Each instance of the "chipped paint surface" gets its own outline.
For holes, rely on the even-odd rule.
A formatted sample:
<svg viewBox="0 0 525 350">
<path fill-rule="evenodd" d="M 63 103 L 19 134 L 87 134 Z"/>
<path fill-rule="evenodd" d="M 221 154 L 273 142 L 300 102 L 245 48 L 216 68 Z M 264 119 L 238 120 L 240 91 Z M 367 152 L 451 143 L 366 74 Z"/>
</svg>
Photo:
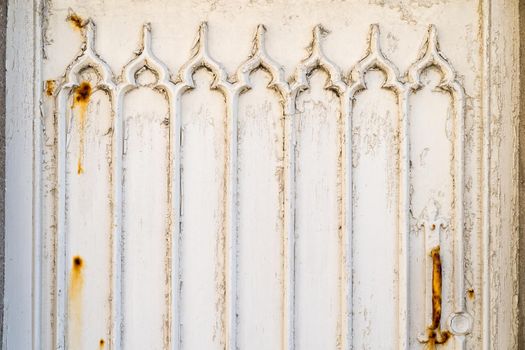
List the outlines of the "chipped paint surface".
<svg viewBox="0 0 525 350">
<path fill-rule="evenodd" d="M 225 270 L 225 231 L 224 214 L 226 209 L 224 192 L 225 180 L 225 123 L 223 119 L 225 109 L 224 96 L 219 92 L 210 88 L 213 77 L 207 70 L 201 69 L 194 74 L 195 88 L 184 95 L 181 101 L 182 122 L 181 127 L 182 136 L 181 149 L 182 187 L 182 210 L 184 218 L 181 229 L 180 254 L 180 264 L 182 280 L 181 291 L 181 322 L 184 326 L 181 330 L 181 337 L 189 348 L 223 349 L 225 342 L 224 334 Z M 208 259 L 201 259 L 203 253 Z M 195 195 L 184 195 L 191 193 Z"/>
<path fill-rule="evenodd" d="M 296 285 L 295 307 L 296 347 L 301 348 L 310 346 L 314 348 L 337 348 L 345 334 L 340 323 L 342 310 L 341 287 L 339 279 L 341 258 L 340 203 L 341 197 L 339 185 L 340 166 L 339 159 L 342 146 L 341 139 L 341 113 L 340 100 L 336 93 L 324 89 L 328 76 L 321 70 L 315 70 L 309 78 L 309 88 L 300 94 L 297 99 L 296 132 L 296 199 L 295 228 L 296 240 L 295 275 Z M 325 291 L 320 292 L 319 287 Z"/>
<path fill-rule="evenodd" d="M 83 298 L 84 276 L 83 277 L 84 262 L 81 256 L 73 257 L 69 281 L 68 302 L 69 306 L 68 308 L 70 331 L 69 329 L 70 338 L 69 347 L 74 348 L 80 348 L 82 343 L 83 315 Z"/>
<path fill-rule="evenodd" d="M 420 333 L 426 328 L 429 345 L 441 349 L 481 348 L 487 289 L 499 291 L 499 279 L 483 280 L 481 254 L 483 158 L 482 85 L 481 45 L 476 32 L 483 21 L 475 1 L 335 1 L 328 7 L 313 1 L 237 2 L 181 1 L 174 4 L 159 0 L 156 5 L 130 1 L 123 17 L 120 1 L 55 1 L 46 3 L 44 79 L 57 82 L 38 86 L 47 97 L 42 104 L 45 122 L 44 207 L 45 245 L 43 296 L 54 295 L 43 303 L 43 339 L 50 348 L 63 348 L 77 340 L 76 348 L 135 348 L 277 349 L 422 348 Z M 75 338 L 73 315 L 61 304 L 75 295 L 67 268 L 74 252 L 90 262 L 82 268 L 82 327 Z M 501 147 L 490 168 L 498 184 L 503 176 L 498 164 L 508 161 L 498 127 L 512 129 L 505 121 L 495 126 L 494 142 Z M 506 182 L 493 195 L 496 204 L 490 217 L 503 221 L 512 187 Z M 496 321 L 512 325 L 513 316 L 494 311 Z M 512 250 L 506 256 L 492 255 L 497 263 L 488 273 L 492 277 Z M 437 289 L 437 257 L 429 252 L 439 243 L 440 284 Z M 512 344 L 498 328 L 493 344 Z M 505 286 L 514 285 L 511 274 L 500 274 Z M 495 252 L 507 249 L 501 242 L 490 246 Z M 144 25 L 141 39 L 139 25 L 150 17 L 155 21 Z M 492 293 L 491 301 L 501 301 L 503 295 Z M 197 23 L 206 17 L 209 26 Z M 423 43 L 419 55 L 415 43 Z"/>
<path fill-rule="evenodd" d="M 74 90 L 73 103 L 73 108 L 76 113 L 76 118 L 78 118 L 78 126 L 80 138 L 79 143 L 78 157 L 77 164 L 77 173 L 78 175 L 82 174 L 84 170 L 83 165 L 84 154 L 85 138 L 85 132 L 86 116 L 92 89 L 89 82 L 83 82 Z"/>
<path fill-rule="evenodd" d="M 282 287 L 284 275 L 283 266 L 283 227 L 282 212 L 284 175 L 283 142 L 283 116 L 278 93 L 266 87 L 272 77 L 261 69 L 251 74 L 252 88 L 239 96 L 239 117 L 238 121 L 239 143 L 238 163 L 239 167 L 238 182 L 239 224 L 238 233 L 239 237 L 238 280 L 238 320 L 239 348 L 250 348 L 254 343 L 263 348 L 280 348 L 284 338 L 283 329 L 283 308 Z M 260 264 L 265 264 L 265 269 L 256 268 Z M 257 305 L 265 305 L 265 309 L 260 309 Z M 256 152 L 258 157 L 252 157 Z"/>
<path fill-rule="evenodd" d="M 395 249 L 397 232 L 397 217 L 399 198 L 397 191 L 399 184 L 398 172 L 399 162 L 397 156 L 400 148 L 396 130 L 399 126 L 398 121 L 398 107 L 395 93 L 381 87 L 386 77 L 382 72 L 370 71 L 366 75 L 367 88 L 356 95 L 352 115 L 353 158 L 352 158 L 354 190 L 353 207 L 353 232 L 367 232 L 366 235 L 354 235 L 353 242 L 354 276 L 353 306 L 355 311 L 353 336 L 354 348 L 361 348 L 373 342 L 382 348 L 395 348 L 395 337 L 397 318 L 396 304 L 391 302 L 397 298 L 396 272 L 397 256 Z M 379 318 L 386 320 L 378 325 L 373 321 Z M 376 219 L 378 212 L 382 220 Z M 381 99 L 381 105 L 374 102 Z"/>
<path fill-rule="evenodd" d="M 123 264 L 127 267 L 122 276 L 123 289 L 127 291 L 123 300 L 123 309 L 133 309 L 134 313 L 125 313 L 123 319 L 123 347 L 134 346 L 138 348 L 162 348 L 166 332 L 164 321 L 167 317 L 167 297 L 169 291 L 167 286 L 160 287 L 157 282 L 164 279 L 168 270 L 165 260 L 168 250 L 167 238 L 169 209 L 168 202 L 168 180 L 166 170 L 168 166 L 169 126 L 164 122 L 168 117 L 168 106 L 162 93 L 148 88 L 140 87 L 129 92 L 124 99 L 123 138 L 124 138 L 122 163 L 123 171 L 123 237 L 124 245 Z M 150 299 L 149 303 L 138 303 L 136 301 Z M 152 102 L 144 105 L 144 99 Z M 144 333 L 151 335 L 144 337 Z"/>
<path fill-rule="evenodd" d="M 56 81 L 54 80 L 47 80 L 45 83 L 45 92 L 47 96 L 52 97 L 54 94 L 56 87 Z"/>
</svg>

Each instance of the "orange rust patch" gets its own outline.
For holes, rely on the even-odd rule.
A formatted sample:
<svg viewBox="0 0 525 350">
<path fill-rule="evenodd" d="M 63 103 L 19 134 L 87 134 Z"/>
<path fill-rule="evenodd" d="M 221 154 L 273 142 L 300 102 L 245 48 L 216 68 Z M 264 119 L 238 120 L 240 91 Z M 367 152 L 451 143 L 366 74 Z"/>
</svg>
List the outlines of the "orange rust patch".
<svg viewBox="0 0 525 350">
<path fill-rule="evenodd" d="M 471 288 L 467 290 L 467 295 L 470 300 L 473 300 L 475 296 L 475 294 L 474 289 Z"/>
<path fill-rule="evenodd" d="M 71 25 L 72 25 L 74 29 L 80 30 L 84 27 L 85 23 L 85 21 L 79 16 L 76 13 L 72 12 L 68 15 L 67 20 Z"/>
<path fill-rule="evenodd" d="M 440 327 L 442 308 L 442 267 L 440 253 L 440 247 L 438 246 L 432 249 L 431 254 L 433 264 L 432 275 L 432 324 L 427 328 L 428 339 L 427 343 L 428 345 L 427 349 L 435 349 L 435 344 L 443 344 L 451 337 L 451 333 L 447 331 L 442 331 Z"/>
<path fill-rule="evenodd" d="M 432 249 L 431 254 L 432 259 L 433 263 L 432 282 L 432 329 L 437 329 L 439 326 L 441 318 L 442 286 L 442 271 L 440 253 L 440 248 L 439 246 Z"/>
<path fill-rule="evenodd" d="M 45 84 L 45 91 L 47 96 L 53 96 L 55 91 L 56 85 L 56 81 L 54 80 L 47 80 Z"/>
<path fill-rule="evenodd" d="M 85 81 L 75 88 L 75 102 L 76 106 L 77 104 L 88 103 L 91 93 L 92 89 L 90 83 Z"/>
<path fill-rule="evenodd" d="M 77 164 L 77 174 L 82 174 L 84 170 L 83 167 L 84 150 L 85 136 L 85 126 L 87 110 L 92 92 L 92 88 L 89 82 L 83 81 L 79 86 L 75 88 L 74 92 L 73 103 L 73 108 L 77 110 L 78 114 L 79 138 L 79 154 Z"/>
<path fill-rule="evenodd" d="M 105 344 L 105 340 L 104 339 L 100 339 L 99 341 L 99 345 L 100 349 L 103 349 Z"/>
<path fill-rule="evenodd" d="M 68 339 L 71 339 L 70 348 L 80 348 L 80 343 L 82 327 L 82 293 L 84 281 L 83 274 L 84 262 L 81 256 L 74 256 L 72 262 L 72 268 L 70 274 L 69 289 L 68 298 L 70 330 Z"/>
<path fill-rule="evenodd" d="M 75 269 L 81 269 L 83 264 L 83 261 L 81 257 L 79 256 L 75 256 L 73 259 L 73 265 Z"/>
</svg>

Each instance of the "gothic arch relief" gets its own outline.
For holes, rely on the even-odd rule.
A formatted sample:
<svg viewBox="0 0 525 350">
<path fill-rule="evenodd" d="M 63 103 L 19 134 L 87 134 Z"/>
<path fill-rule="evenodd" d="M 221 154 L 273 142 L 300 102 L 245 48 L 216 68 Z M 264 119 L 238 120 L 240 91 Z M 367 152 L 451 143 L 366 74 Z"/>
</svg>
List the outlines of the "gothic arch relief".
<svg viewBox="0 0 525 350">
<path fill-rule="evenodd" d="M 124 303 L 129 294 L 126 278 L 128 257 L 145 266 L 142 255 L 158 253 L 148 281 L 162 299 L 151 316 L 160 327 L 142 327 L 155 344 L 176 349 L 185 346 L 234 349 L 248 346 L 256 329 L 265 328 L 271 338 L 288 350 L 316 341 L 318 346 L 349 349 L 383 337 L 385 347 L 404 349 L 419 343 L 444 343 L 450 338 L 463 349 L 473 321 L 465 306 L 463 240 L 463 182 L 464 92 L 452 67 L 439 50 L 435 26 L 430 26 L 422 52 L 402 79 L 397 67 L 385 56 L 378 24 L 371 25 L 365 54 L 347 74 L 324 52 L 323 41 L 329 32 L 321 25 L 314 26 L 306 58 L 298 63 L 290 77 L 266 49 L 266 27 L 260 23 L 255 29 L 252 52 L 235 72 L 229 72 L 210 54 L 207 23 L 201 23 L 189 59 L 180 67 L 169 67 L 152 52 L 153 27 L 145 23 L 139 48 L 117 79 L 94 49 L 95 25 L 90 19 L 83 25 L 83 51 L 66 69 L 56 93 L 57 172 L 56 285 L 55 331 L 57 348 L 72 346 L 74 322 L 68 312 L 69 282 L 74 254 L 70 249 L 78 234 L 67 225 L 69 209 L 68 177 L 88 176 L 82 160 L 75 174 L 69 171 L 73 140 L 71 97 L 86 87 L 83 76 L 90 78 L 88 96 L 98 93 L 107 100 L 99 103 L 107 122 L 103 157 L 108 175 L 106 185 L 96 182 L 96 193 L 107 199 L 107 265 L 98 268 L 109 271 L 104 285 L 108 306 L 103 338 L 118 350 L 132 340 Z M 442 74 L 432 94 L 446 94 L 431 115 L 443 107 L 447 142 L 451 153 L 443 167 L 449 167 L 448 202 L 419 191 L 411 146 L 419 147 L 410 130 L 422 112 L 411 103 L 427 90 L 427 74 L 435 68 Z M 126 197 L 135 172 L 148 165 L 142 197 L 158 210 L 149 230 L 129 220 Z M 443 267 L 439 291 L 443 294 L 439 305 L 432 303 L 433 271 L 438 256 Z M 410 269 L 423 267 L 425 290 L 412 301 L 413 288 Z M 248 319 L 250 301 L 258 297 L 269 308 L 256 319 Z M 133 240 L 124 227 L 126 223 L 137 238 L 144 231 L 157 233 L 135 242 L 144 252 L 123 249 Z M 370 329 L 370 320 L 380 316 L 390 317 L 392 327 Z M 259 262 L 269 257 L 267 275 L 251 275 Z M 80 339 L 91 342 L 101 330 L 87 327 Z M 364 266 L 374 263 L 378 278 L 364 275 Z M 324 291 L 308 291 L 309 285 L 323 284 Z M 390 308 L 371 308 L 372 304 L 381 305 L 394 299 Z M 415 196 L 435 206 L 419 207 Z M 274 288 L 263 295 L 256 294 L 268 284 Z M 441 241 L 435 239 L 438 230 L 448 237 Z M 101 143 L 90 138 L 89 147 Z M 126 111 L 133 110 L 133 123 Z M 442 310 L 437 323 L 436 308 Z M 194 329 L 205 330 L 203 336 Z"/>
<path fill-rule="evenodd" d="M 284 78 L 284 71 L 270 56 L 265 47 L 266 28 L 262 25 L 258 25 L 253 42 L 253 47 L 249 58 L 241 64 L 237 71 L 236 87 L 239 94 L 237 103 L 238 149 L 237 191 L 238 195 L 238 267 L 237 284 L 238 344 L 239 348 L 249 348 L 253 341 L 267 348 L 278 348 L 282 343 L 284 334 L 283 327 L 285 320 L 281 287 L 286 274 L 282 267 L 285 258 L 282 253 L 284 233 L 283 227 L 284 145 L 284 109 L 288 93 L 288 85 Z M 254 304 L 263 304 L 267 306 L 264 311 L 254 314 Z M 258 261 L 265 261 L 267 268 L 263 270 L 256 268 Z M 276 336 L 268 337 L 255 330 L 264 329 Z M 259 293 L 264 288 L 269 288 L 268 293 Z"/>
<path fill-rule="evenodd" d="M 110 180 L 115 170 L 111 161 L 115 156 L 112 144 L 114 126 L 116 121 L 115 114 L 116 87 L 111 70 L 95 51 L 95 24 L 88 20 L 82 31 L 84 41 L 81 52 L 67 68 L 61 83 L 56 92 L 57 124 L 57 206 L 56 248 L 55 255 L 56 263 L 55 292 L 56 304 L 54 312 L 55 322 L 54 330 L 57 348 L 64 347 L 74 347 L 86 341 L 95 342 L 99 334 L 109 334 L 112 328 L 110 321 L 116 305 L 106 306 L 110 300 L 115 300 L 110 284 L 110 277 L 114 261 L 110 238 L 119 235 L 112 224 L 115 212 L 111 199 L 114 193 Z M 102 314 L 107 322 L 101 322 L 89 330 L 82 332 L 83 322 L 93 322 L 94 314 L 87 309 L 85 293 L 95 297 L 97 301 L 92 310 Z M 88 232 L 96 232 L 93 238 L 101 241 L 102 245 L 97 255 L 90 247 L 93 241 L 86 240 Z M 81 184 L 85 178 L 93 179 L 100 178 L 97 188 L 89 190 Z M 103 289 L 98 287 L 94 278 L 99 272 L 105 281 Z M 92 202 L 99 202 L 99 207 L 84 206 Z"/>
<path fill-rule="evenodd" d="M 408 301 L 406 292 L 409 254 L 407 234 L 405 225 L 407 212 L 404 193 L 406 189 L 405 126 L 406 121 L 405 106 L 406 96 L 404 84 L 399 80 L 397 69 L 385 56 L 381 50 L 379 25 L 371 24 L 367 50 L 364 57 L 356 64 L 351 73 L 351 84 L 347 93 L 350 101 L 348 139 L 353 141 L 350 144 L 348 164 L 352 195 L 352 201 L 348 220 L 353 224 L 347 229 L 351 231 L 352 281 L 353 288 L 352 307 L 357 316 L 353 317 L 352 332 L 353 345 L 357 347 L 363 346 L 383 334 L 393 334 L 398 329 L 398 343 L 390 341 L 395 338 L 387 335 L 383 347 L 394 347 L 405 348 L 407 344 L 407 319 Z M 383 279 L 370 278 L 362 274 L 364 264 L 371 264 L 375 269 L 373 275 L 384 275 Z M 385 328 L 371 327 L 366 325 L 380 314 L 386 318 Z M 382 287 L 386 292 L 376 296 L 372 291 Z M 376 168 L 373 176 L 363 169 Z M 385 307 L 370 308 L 366 305 L 385 305 Z M 397 300 L 392 304 L 385 304 L 385 300 Z M 383 220 L 373 220 L 377 215 Z M 381 244 L 371 243 L 378 241 L 385 242 Z M 376 238 L 370 240 L 370 235 Z"/>
<path fill-rule="evenodd" d="M 145 343 L 140 335 L 144 326 L 129 312 L 116 315 L 122 328 L 115 333 L 122 334 L 122 347 L 133 345 L 142 347 L 167 345 L 163 335 L 171 331 L 169 340 L 173 343 L 179 343 L 179 329 L 164 321 L 169 318 L 173 324 L 179 324 L 179 296 L 178 250 L 180 230 L 178 220 L 180 207 L 178 162 L 180 158 L 179 125 L 175 111 L 177 88 L 171 81 L 168 69 L 153 53 L 151 45 L 151 27 L 148 23 L 143 25 L 141 47 L 122 70 L 118 93 L 118 107 L 120 124 L 115 134 L 121 157 L 116 163 L 119 167 L 119 175 L 116 179 L 122 201 L 121 213 L 120 262 L 129 269 L 119 269 L 114 278 L 122 296 L 119 307 L 120 311 L 134 307 L 148 322 L 148 332 L 157 334 L 154 342 Z M 154 305 L 134 305 L 134 300 L 144 299 L 148 296 L 153 297 Z M 169 276 L 168 282 L 160 289 L 154 282 L 163 276 Z M 159 208 L 153 213 L 146 209 L 155 205 Z M 155 256 L 147 254 L 148 250 L 159 251 Z M 143 283 L 145 288 L 136 288 Z M 147 105 L 141 101 L 150 101 Z M 177 271 L 171 275 L 168 271 Z M 156 185 L 148 186 L 148 182 Z"/>
<path fill-rule="evenodd" d="M 438 263 L 437 259 L 443 258 L 444 271 L 437 287 L 435 279 L 427 279 L 427 295 L 424 300 L 440 299 L 439 303 L 426 304 L 426 315 L 429 326 L 419 338 L 420 343 L 445 343 L 450 334 L 454 334 L 458 348 L 465 349 L 465 336 L 472 331 L 472 317 L 466 310 L 465 301 L 466 295 L 464 265 L 464 144 L 465 132 L 464 123 L 465 113 L 464 90 L 458 80 L 452 66 L 440 51 L 436 27 L 431 25 L 417 61 L 408 69 L 408 80 L 412 98 L 410 120 L 417 124 L 417 118 L 440 118 L 437 125 L 433 120 L 427 121 L 428 126 L 435 131 L 424 143 L 420 138 L 414 138 L 414 152 L 412 153 L 413 171 L 419 171 L 429 165 L 447 169 L 440 178 L 442 183 L 416 183 L 422 179 L 415 179 L 411 193 L 414 197 L 412 212 L 418 222 L 419 229 L 424 236 L 427 272 L 426 276 L 431 276 L 431 270 Z M 421 109 L 421 101 L 416 101 L 418 92 L 425 93 L 424 73 L 437 69 L 440 74 L 439 78 L 427 78 L 427 83 L 435 86 L 433 93 L 449 95 L 439 99 L 436 110 Z M 440 142 L 438 154 L 434 137 L 441 137 L 445 142 Z M 422 188 L 425 192 L 426 198 L 416 198 Z M 426 104 L 434 102 L 430 96 L 426 95 Z M 448 152 L 443 148 L 443 144 L 447 145 Z"/>
<path fill-rule="evenodd" d="M 345 271 L 339 269 L 346 257 L 343 249 L 345 236 L 342 232 L 342 140 L 344 93 L 346 85 L 342 80 L 340 69 L 325 56 L 321 43 L 328 32 L 319 24 L 313 30 L 311 42 L 307 49 L 307 57 L 296 67 L 292 89 L 292 94 L 295 99 L 295 112 L 290 123 L 293 127 L 295 143 L 294 163 L 295 207 L 295 288 L 297 292 L 295 299 L 295 344 L 299 349 L 309 345 L 321 348 L 333 348 L 347 341 L 346 312 L 346 298 Z M 310 329 L 323 327 L 323 324 L 333 331 L 322 336 L 313 334 Z M 326 289 L 322 296 L 314 291 L 308 289 L 307 285 L 324 285 Z M 330 271 L 338 270 L 336 279 Z M 318 200 L 314 202 L 307 199 L 317 196 Z M 333 312 L 334 305 L 337 311 Z"/>
</svg>

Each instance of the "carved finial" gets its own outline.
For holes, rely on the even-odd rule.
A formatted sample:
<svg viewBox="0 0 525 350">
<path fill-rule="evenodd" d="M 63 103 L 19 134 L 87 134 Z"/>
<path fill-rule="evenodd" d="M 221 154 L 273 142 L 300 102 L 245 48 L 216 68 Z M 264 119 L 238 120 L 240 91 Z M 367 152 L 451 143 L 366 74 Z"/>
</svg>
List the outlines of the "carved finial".
<svg viewBox="0 0 525 350">
<path fill-rule="evenodd" d="M 296 70 L 292 89 L 295 93 L 309 87 L 309 82 L 307 76 L 314 70 L 318 68 L 324 69 L 328 74 L 329 80 L 326 87 L 341 93 L 346 89 L 346 84 L 341 79 L 341 75 L 340 70 L 329 58 L 324 55 L 322 47 L 322 41 L 329 32 L 323 25 L 319 24 L 312 29 L 312 39 L 307 49 L 308 57 L 301 61 Z"/>
<path fill-rule="evenodd" d="M 321 24 L 319 24 L 314 27 L 312 41 L 310 47 L 310 51 L 311 55 L 315 55 L 316 54 L 321 55 L 322 48 L 321 47 L 321 42 L 328 32 Z"/>
<path fill-rule="evenodd" d="M 203 56 L 207 56 L 208 54 L 207 42 L 208 28 L 207 22 L 201 22 L 196 39 L 193 45 L 192 50 L 192 57 L 198 56 L 199 55 Z"/>
<path fill-rule="evenodd" d="M 261 52 L 265 50 L 266 31 L 267 31 L 266 27 L 262 24 L 259 24 L 257 27 L 256 33 L 253 41 L 252 56 L 254 56 Z"/>
<path fill-rule="evenodd" d="M 203 50 L 207 49 L 206 44 L 207 46 L 208 23 L 207 25 L 207 22 L 202 22 L 199 27 L 199 48 Z"/>
<path fill-rule="evenodd" d="M 252 52 L 250 56 L 237 70 L 237 79 L 236 88 L 239 92 L 252 87 L 250 80 L 250 74 L 255 70 L 261 68 L 265 69 L 270 75 L 272 79 L 268 87 L 277 89 L 281 93 L 283 97 L 287 95 L 289 91 L 289 87 L 284 76 L 284 69 L 266 53 L 265 44 L 266 27 L 262 24 L 258 24 L 255 35 L 254 35 Z"/>
<path fill-rule="evenodd" d="M 143 26 L 142 39 L 142 46 L 143 51 L 147 52 L 151 52 L 151 45 L 152 41 L 151 34 L 151 24 L 146 22 Z"/>
<path fill-rule="evenodd" d="M 85 29 L 84 33 L 86 46 L 86 49 L 92 52 L 95 52 L 95 23 L 90 19 L 88 19 L 84 27 Z"/>
<path fill-rule="evenodd" d="M 398 79 L 398 75 L 397 68 L 382 53 L 380 45 L 380 32 L 378 24 L 372 24 L 370 28 L 367 51 L 365 56 L 361 59 L 353 69 L 351 75 L 353 85 L 351 86 L 352 94 L 362 89 L 366 89 L 365 76 L 366 72 L 371 69 L 379 69 L 383 71 L 387 77 L 383 87 L 388 88 L 393 88 L 399 91 L 403 88 L 403 84 Z"/>
<path fill-rule="evenodd" d="M 380 45 L 380 32 L 379 25 L 377 24 L 373 24 L 370 26 L 369 43 L 369 49 L 371 53 L 379 53 L 381 52 Z"/>
<path fill-rule="evenodd" d="M 441 70 L 443 76 L 439 86 L 444 89 L 449 89 L 456 79 L 455 71 L 451 65 L 439 50 L 439 46 L 437 30 L 434 25 L 429 25 L 427 34 L 425 38 L 417 60 L 409 69 L 408 74 L 409 80 L 411 83 L 411 88 L 416 90 L 422 87 L 421 76 L 422 72 L 429 67 L 434 66 Z"/>
<path fill-rule="evenodd" d="M 428 29 L 428 36 L 427 41 L 428 49 L 432 51 L 439 51 L 439 47 L 437 31 L 435 25 L 431 24 Z"/>
</svg>

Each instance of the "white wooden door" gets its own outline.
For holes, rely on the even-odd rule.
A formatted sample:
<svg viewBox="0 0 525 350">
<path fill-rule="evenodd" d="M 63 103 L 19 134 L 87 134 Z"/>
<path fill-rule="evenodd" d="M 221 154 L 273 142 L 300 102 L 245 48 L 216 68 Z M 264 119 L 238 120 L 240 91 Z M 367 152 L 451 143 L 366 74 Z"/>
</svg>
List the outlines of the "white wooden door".
<svg viewBox="0 0 525 350">
<path fill-rule="evenodd" d="M 240 1 L 153 1 L 55 0 L 30 3 L 10 1 L 11 45 L 26 18 L 36 29 L 32 35 L 33 73 L 27 83 L 8 75 L 12 86 L 35 86 L 31 108 L 35 111 L 34 124 L 19 124 L 11 117 L 9 147 L 15 151 L 25 126 L 34 142 L 18 155 L 33 154 L 33 172 L 28 183 L 20 183 L 22 165 L 8 161 L 7 288 L 4 342 L 8 349 L 377 349 L 515 349 L 516 221 L 512 210 L 515 202 L 515 85 L 513 76 L 515 3 L 467 0 L 445 1 Z M 9 216 L 19 203 L 9 193 L 18 186 L 28 192 L 33 220 L 29 232 L 31 249 L 16 246 L 21 237 L 14 234 L 21 216 Z M 18 258 L 30 271 L 17 283 Z M 33 294 L 14 300 L 18 288 L 26 286 Z M 18 317 L 25 299 L 31 302 L 29 316 Z M 9 66 L 17 63 L 17 51 L 11 48 Z M 15 94 L 10 111 L 21 114 Z"/>
</svg>

